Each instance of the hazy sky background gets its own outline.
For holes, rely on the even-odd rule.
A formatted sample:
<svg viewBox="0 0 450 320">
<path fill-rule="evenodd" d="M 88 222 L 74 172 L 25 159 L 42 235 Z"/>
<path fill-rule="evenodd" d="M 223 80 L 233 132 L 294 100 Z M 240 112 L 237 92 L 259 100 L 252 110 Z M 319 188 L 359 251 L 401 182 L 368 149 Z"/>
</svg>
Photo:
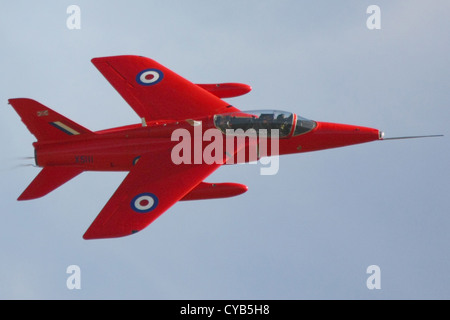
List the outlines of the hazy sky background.
<svg viewBox="0 0 450 320">
<path fill-rule="evenodd" d="M 450 182 L 449 170 L 450 70 L 450 1 L 297 1 L 204 1 L 74 1 L 11 1 L 0 4 L 1 76 L 0 100 L 4 105 L 1 120 L 0 189 L 1 209 L 0 240 L 0 299 L 421 299 L 450 299 Z M 33 138 L 6 99 L 28 96 L 94 131 L 139 122 L 138 117 L 90 62 L 93 57 L 133 53 L 152 58 L 195 83 L 242 82 L 254 87 L 248 95 L 228 100 L 239 109 L 282 109 L 316 120 L 360 125 L 381 129 L 389 136 L 444 134 L 443 138 L 378 142 L 281 158 L 278 175 L 261 177 L 258 165 L 224 166 L 206 180 L 210 182 L 236 182 L 248 185 L 250 191 L 236 198 L 178 203 L 145 230 L 133 236 L 110 240 L 85 241 L 81 237 L 127 174 L 86 172 L 42 199 L 25 202 L 15 201 L 40 170 L 24 165 L 34 161 L 20 158 L 33 156 Z M 373 3 L 381 7 L 381 30 L 368 30 L 366 8 Z M 81 8 L 81 30 L 68 30 L 66 8 L 73 3 Z M 81 269 L 81 290 L 67 290 L 67 266 L 78 265 Z M 377 264 L 381 270 L 381 290 L 368 290 L 366 267 Z"/>
</svg>

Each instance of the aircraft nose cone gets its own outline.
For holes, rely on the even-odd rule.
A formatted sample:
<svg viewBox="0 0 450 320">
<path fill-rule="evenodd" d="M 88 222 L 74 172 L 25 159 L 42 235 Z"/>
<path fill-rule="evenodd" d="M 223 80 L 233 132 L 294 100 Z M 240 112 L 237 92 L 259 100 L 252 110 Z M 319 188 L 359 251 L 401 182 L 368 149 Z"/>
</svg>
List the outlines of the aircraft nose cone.
<svg viewBox="0 0 450 320">
<path fill-rule="evenodd" d="M 367 127 L 343 124 L 323 122 L 318 122 L 317 128 L 314 133 L 318 143 L 323 148 L 330 148 L 339 147 L 373 141 L 381 139 L 383 133 L 377 129 Z"/>
</svg>

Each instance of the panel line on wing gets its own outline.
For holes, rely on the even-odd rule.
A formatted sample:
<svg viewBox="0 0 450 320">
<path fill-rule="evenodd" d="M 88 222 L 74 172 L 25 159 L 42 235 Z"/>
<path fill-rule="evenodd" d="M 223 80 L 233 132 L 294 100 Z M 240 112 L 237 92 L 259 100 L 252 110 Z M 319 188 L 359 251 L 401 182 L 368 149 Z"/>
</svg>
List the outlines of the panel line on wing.
<svg viewBox="0 0 450 320">
<path fill-rule="evenodd" d="M 127 83 L 127 85 L 131 87 L 132 88 L 134 88 L 133 84 L 128 81 L 115 67 L 114 69 L 114 66 L 108 62 L 106 62 L 109 67 L 121 78 Z"/>
</svg>

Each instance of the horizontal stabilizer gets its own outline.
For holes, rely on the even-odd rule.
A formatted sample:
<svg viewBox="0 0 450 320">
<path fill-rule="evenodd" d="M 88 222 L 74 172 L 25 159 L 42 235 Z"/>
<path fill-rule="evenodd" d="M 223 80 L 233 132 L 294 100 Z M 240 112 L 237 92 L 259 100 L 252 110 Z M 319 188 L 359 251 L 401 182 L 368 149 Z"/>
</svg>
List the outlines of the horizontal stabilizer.
<svg viewBox="0 0 450 320">
<path fill-rule="evenodd" d="M 36 177 L 18 199 L 19 201 L 24 200 L 29 200 L 39 198 L 44 196 L 78 175 L 84 171 L 78 168 L 62 167 L 44 167 Z"/>
</svg>

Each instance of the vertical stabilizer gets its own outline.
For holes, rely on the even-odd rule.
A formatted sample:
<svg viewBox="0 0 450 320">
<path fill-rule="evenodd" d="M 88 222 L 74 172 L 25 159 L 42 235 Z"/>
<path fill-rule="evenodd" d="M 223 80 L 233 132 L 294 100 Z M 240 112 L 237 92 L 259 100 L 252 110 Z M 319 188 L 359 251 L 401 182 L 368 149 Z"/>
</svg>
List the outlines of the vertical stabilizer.
<svg viewBox="0 0 450 320">
<path fill-rule="evenodd" d="M 42 104 L 34 100 L 26 98 L 18 98 L 14 99 L 9 99 L 8 101 L 20 116 L 22 120 L 31 133 L 37 138 L 39 142 L 46 141 L 55 141 L 62 140 L 74 135 L 87 134 L 89 133 L 94 134 L 93 132 L 76 123 Z"/>
</svg>

